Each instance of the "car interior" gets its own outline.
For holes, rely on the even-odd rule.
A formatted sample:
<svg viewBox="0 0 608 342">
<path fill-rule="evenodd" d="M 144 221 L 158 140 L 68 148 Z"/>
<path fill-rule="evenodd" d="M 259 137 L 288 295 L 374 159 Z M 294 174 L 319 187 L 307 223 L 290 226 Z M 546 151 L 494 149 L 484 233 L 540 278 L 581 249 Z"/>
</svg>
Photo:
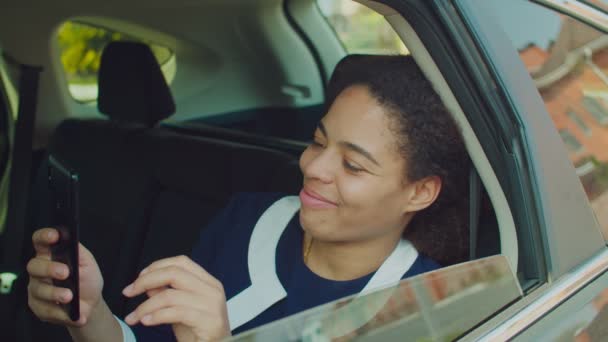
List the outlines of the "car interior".
<svg viewBox="0 0 608 342">
<path fill-rule="evenodd" d="M 18 81 L 24 66 L 40 66 L 35 118 L 29 138 L 32 153 L 24 168 L 26 193 L 9 197 L 7 172 L 3 173 L 0 191 L 9 217 L 17 202 L 23 202 L 23 242 L 21 262 L 25 264 L 34 251 L 29 243 L 32 231 L 49 225 L 48 155 L 53 155 L 78 171 L 80 177 L 81 241 L 95 255 L 105 280 L 103 295 L 113 312 L 120 317 L 134 309 L 142 299 L 127 300 L 120 292 L 151 261 L 188 252 L 207 223 L 236 192 L 280 192 L 297 195 L 302 183 L 297 159 L 312 137 L 313 130 L 324 113 L 324 86 L 336 65 L 351 53 L 341 42 L 314 0 L 152 1 L 90 3 L 73 0 L 61 0 L 52 5 L 36 0 L 21 3 L 13 2 L 0 12 L 0 90 L 0 115 L 12 121 L 0 122 L 0 132 L 10 131 L 4 127 L 24 113 L 16 105 L 23 100 L 22 85 Z M 473 164 L 468 197 L 471 238 L 471 260 L 495 254 L 505 254 L 513 270 L 518 270 L 518 248 L 515 226 L 505 194 L 463 110 L 418 34 L 402 15 L 388 6 L 373 1 L 361 0 L 356 4 L 372 11 L 390 25 L 420 66 L 460 126 Z M 56 37 L 58 28 L 68 20 L 128 34 L 135 39 L 113 41 L 104 46 L 97 77 L 98 96 L 92 101 L 77 101 L 71 93 Z M 24 341 L 68 339 L 64 328 L 38 321 L 27 309 L 26 278 L 17 282 L 19 312 L 13 317 Z M 18 138 L 5 134 L 0 142 L 0 172 L 10 164 L 9 142 Z M 149 43 L 166 46 L 171 52 L 170 63 L 159 63 Z M 38 6 L 46 10 L 30 12 L 29 6 Z"/>
</svg>

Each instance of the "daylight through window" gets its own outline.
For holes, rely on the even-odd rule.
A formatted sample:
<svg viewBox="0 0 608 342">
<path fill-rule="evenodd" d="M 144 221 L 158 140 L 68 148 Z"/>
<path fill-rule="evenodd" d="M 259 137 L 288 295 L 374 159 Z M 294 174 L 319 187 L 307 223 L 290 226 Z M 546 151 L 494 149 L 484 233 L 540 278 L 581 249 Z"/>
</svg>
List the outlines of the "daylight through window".
<svg viewBox="0 0 608 342">
<path fill-rule="evenodd" d="M 357 53 L 364 54 L 407 54 L 409 53 L 403 42 L 383 16 L 365 6 L 351 0 L 318 0 L 318 4 L 321 11 L 349 54 Z"/>
<path fill-rule="evenodd" d="M 170 84 L 175 74 L 175 57 L 172 51 L 167 47 L 141 40 L 124 33 L 97 26 L 75 21 L 68 21 L 61 25 L 57 32 L 57 40 L 59 48 L 61 62 L 67 80 L 70 93 L 75 100 L 82 102 L 88 102 L 97 100 L 97 75 L 100 64 L 100 59 L 103 49 L 109 42 L 122 40 L 143 42 L 148 44 L 160 65 L 166 80 Z"/>
</svg>

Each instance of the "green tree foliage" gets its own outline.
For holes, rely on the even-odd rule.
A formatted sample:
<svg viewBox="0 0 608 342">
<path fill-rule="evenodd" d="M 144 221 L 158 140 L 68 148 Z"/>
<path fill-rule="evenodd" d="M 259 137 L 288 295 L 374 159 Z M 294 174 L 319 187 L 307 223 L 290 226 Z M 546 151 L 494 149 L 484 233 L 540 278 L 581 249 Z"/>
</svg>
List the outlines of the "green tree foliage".
<svg viewBox="0 0 608 342">
<path fill-rule="evenodd" d="M 58 32 L 58 41 L 61 53 L 61 61 L 70 82 L 78 82 L 87 83 L 96 81 L 96 75 L 99 68 L 101 53 L 106 44 L 115 40 L 120 40 L 124 38 L 122 34 L 117 32 L 112 32 L 103 28 L 83 24 L 76 22 L 68 21 L 61 26 Z"/>
<path fill-rule="evenodd" d="M 383 16 L 364 6 L 350 1 L 335 1 L 324 5 L 326 17 L 345 47 L 349 53 L 405 53 L 408 52 L 401 40 Z"/>
<path fill-rule="evenodd" d="M 96 83 L 96 79 L 100 64 L 101 55 L 104 48 L 109 42 L 120 40 L 141 41 L 126 34 L 109 30 L 105 28 L 90 25 L 72 21 L 67 21 L 59 28 L 57 36 L 61 55 L 61 61 L 70 83 Z M 149 44 L 153 52 L 160 64 L 164 63 L 172 56 L 172 51 L 166 47 L 155 44 Z"/>
</svg>

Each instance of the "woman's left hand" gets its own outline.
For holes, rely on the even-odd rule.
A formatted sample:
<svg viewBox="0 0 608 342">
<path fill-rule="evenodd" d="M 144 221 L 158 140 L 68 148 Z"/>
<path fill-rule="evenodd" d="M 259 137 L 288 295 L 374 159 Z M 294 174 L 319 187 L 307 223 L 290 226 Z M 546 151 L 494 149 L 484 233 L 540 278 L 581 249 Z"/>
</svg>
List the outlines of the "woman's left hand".
<svg viewBox="0 0 608 342">
<path fill-rule="evenodd" d="M 145 293 L 150 297 L 125 318 L 126 324 L 133 325 L 139 322 L 146 326 L 151 326 L 163 324 L 171 324 L 177 340 L 181 342 L 218 340 L 230 336 L 225 295 L 222 284 L 199 265 L 186 256 L 180 256 L 158 260 L 151 264 L 141 272 L 137 279 L 123 290 L 123 294 L 129 298 Z"/>
</svg>

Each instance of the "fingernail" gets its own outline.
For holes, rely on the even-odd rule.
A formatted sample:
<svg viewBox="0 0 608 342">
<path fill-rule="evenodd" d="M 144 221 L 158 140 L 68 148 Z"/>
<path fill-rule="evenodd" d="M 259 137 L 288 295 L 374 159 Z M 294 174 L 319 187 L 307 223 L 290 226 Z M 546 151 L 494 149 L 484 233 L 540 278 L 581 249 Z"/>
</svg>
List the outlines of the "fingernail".
<svg viewBox="0 0 608 342">
<path fill-rule="evenodd" d="M 123 291 L 123 294 L 126 295 L 130 294 L 133 290 L 133 284 L 128 285 Z"/>
<path fill-rule="evenodd" d="M 125 322 L 129 324 L 134 324 L 135 322 L 135 316 L 136 318 L 135 312 L 133 312 L 131 313 L 125 317 Z"/>
<path fill-rule="evenodd" d="M 149 315 L 145 315 L 141 320 L 142 323 L 147 324 L 151 322 L 151 316 Z"/>
<path fill-rule="evenodd" d="M 52 231 L 48 231 L 46 234 L 47 239 L 49 239 L 49 240 L 53 238 L 54 236 L 54 232 Z"/>
<path fill-rule="evenodd" d="M 63 268 L 59 267 L 58 266 L 55 270 L 55 275 L 59 277 L 63 277 L 65 274 L 65 270 Z"/>
<path fill-rule="evenodd" d="M 69 301 L 70 297 L 70 294 L 66 292 L 65 292 L 60 295 L 60 297 L 61 301 L 65 302 Z"/>
</svg>

